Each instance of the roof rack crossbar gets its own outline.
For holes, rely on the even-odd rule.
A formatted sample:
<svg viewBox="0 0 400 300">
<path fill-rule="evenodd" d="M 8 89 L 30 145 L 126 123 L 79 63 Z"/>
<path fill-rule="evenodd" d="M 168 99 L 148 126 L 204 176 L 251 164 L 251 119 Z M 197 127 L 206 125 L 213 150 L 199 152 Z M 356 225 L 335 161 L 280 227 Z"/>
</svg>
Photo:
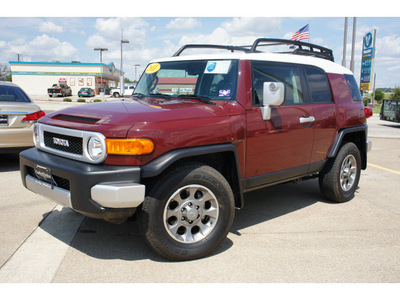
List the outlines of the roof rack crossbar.
<svg viewBox="0 0 400 300">
<path fill-rule="evenodd" d="M 251 50 L 248 48 L 244 48 L 247 46 L 240 46 L 224 45 L 204 44 L 188 44 L 183 46 L 172 56 L 178 56 L 185 50 L 191 48 L 200 48 L 217 49 L 221 49 L 230 50 L 231 52 L 238 51 L 248 52 Z"/>
<path fill-rule="evenodd" d="M 258 46 L 272 46 L 285 44 L 288 45 L 294 45 L 299 47 L 295 50 L 291 53 L 305 55 L 315 56 L 333 61 L 334 60 L 333 55 L 333 50 L 317 45 L 305 42 L 284 39 L 262 38 L 258 38 L 253 44 L 249 52 L 256 52 Z M 303 46 L 309 48 L 309 50 L 303 48 Z"/>
<path fill-rule="evenodd" d="M 187 49 L 192 48 L 221 49 L 228 50 L 232 52 L 237 51 L 242 51 L 246 53 L 259 53 L 263 51 L 257 50 L 257 47 L 267 46 L 286 45 L 293 45 L 298 47 L 298 48 L 288 52 L 280 52 L 283 53 L 290 53 L 300 55 L 313 56 L 326 59 L 334 62 L 333 52 L 332 50 L 321 46 L 305 42 L 284 39 L 264 38 L 258 38 L 252 45 L 240 46 L 225 45 L 205 44 L 188 44 L 181 47 L 173 56 L 175 57 L 180 55 L 183 51 Z M 303 47 L 307 47 L 309 49 L 304 49 Z"/>
</svg>

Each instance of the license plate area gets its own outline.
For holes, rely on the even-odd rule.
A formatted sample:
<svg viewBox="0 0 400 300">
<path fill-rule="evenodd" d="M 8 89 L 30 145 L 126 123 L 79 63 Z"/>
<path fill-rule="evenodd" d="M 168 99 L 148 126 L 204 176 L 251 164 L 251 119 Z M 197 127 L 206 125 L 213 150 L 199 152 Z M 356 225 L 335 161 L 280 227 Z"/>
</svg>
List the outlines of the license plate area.
<svg viewBox="0 0 400 300">
<path fill-rule="evenodd" d="M 0 115 L 0 126 L 8 126 L 8 115 Z"/>
<path fill-rule="evenodd" d="M 52 188 L 55 184 L 56 185 L 55 181 L 54 181 L 51 169 L 43 166 L 37 165 L 34 166 L 34 171 L 36 178 L 47 183 L 51 184 Z"/>
</svg>

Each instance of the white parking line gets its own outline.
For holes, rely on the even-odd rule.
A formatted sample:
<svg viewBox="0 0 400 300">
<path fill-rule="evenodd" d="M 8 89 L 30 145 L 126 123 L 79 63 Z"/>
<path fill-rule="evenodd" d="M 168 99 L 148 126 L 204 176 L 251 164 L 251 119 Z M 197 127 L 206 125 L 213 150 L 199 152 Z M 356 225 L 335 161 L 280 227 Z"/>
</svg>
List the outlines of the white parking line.
<svg viewBox="0 0 400 300">
<path fill-rule="evenodd" d="M 5 264 L 0 271 L 0 282 L 7 283 L 51 283 L 76 233 L 83 221 L 84 217 L 67 208 L 63 208 L 58 205 L 46 218 Z"/>
</svg>

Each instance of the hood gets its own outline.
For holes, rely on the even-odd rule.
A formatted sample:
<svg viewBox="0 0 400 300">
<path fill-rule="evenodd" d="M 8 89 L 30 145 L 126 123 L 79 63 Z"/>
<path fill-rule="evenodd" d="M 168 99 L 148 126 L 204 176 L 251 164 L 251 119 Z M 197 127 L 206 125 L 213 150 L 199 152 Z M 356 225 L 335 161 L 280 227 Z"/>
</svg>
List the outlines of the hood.
<svg viewBox="0 0 400 300">
<path fill-rule="evenodd" d="M 115 101 L 87 104 L 72 107 L 52 113 L 41 119 L 41 122 L 51 125 L 86 130 L 103 132 L 107 136 L 104 131 L 112 131 L 113 134 L 108 133 L 108 136 L 125 136 L 130 127 L 136 124 L 145 123 L 152 123 L 173 121 L 191 119 L 208 118 L 237 114 L 241 111 L 239 103 L 233 102 L 227 102 L 215 101 L 216 105 L 211 105 L 195 100 L 180 99 L 176 100 L 168 100 L 157 98 L 145 98 L 138 100 Z"/>
</svg>

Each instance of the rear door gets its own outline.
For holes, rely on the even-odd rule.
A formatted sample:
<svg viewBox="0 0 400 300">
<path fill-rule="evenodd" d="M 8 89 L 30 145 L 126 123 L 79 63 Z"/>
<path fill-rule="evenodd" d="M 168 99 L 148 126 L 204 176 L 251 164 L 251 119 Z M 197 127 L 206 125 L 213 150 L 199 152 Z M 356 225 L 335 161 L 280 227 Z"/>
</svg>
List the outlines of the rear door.
<svg viewBox="0 0 400 300">
<path fill-rule="evenodd" d="M 250 188 L 279 181 L 287 178 L 294 177 L 307 172 L 313 146 L 314 132 L 312 127 L 313 107 L 305 95 L 305 80 L 301 75 L 303 71 L 298 65 L 279 63 L 273 63 L 252 61 L 253 107 L 247 113 L 247 146 L 246 177 L 251 179 L 246 181 L 246 188 Z M 263 82 L 283 82 L 285 86 L 285 101 L 281 106 L 272 108 L 271 115 L 271 120 L 266 121 L 262 119 L 260 108 L 263 103 Z"/>
<path fill-rule="evenodd" d="M 305 66 L 304 69 L 305 77 L 307 82 L 308 98 L 307 102 L 311 102 L 313 107 L 313 116 L 315 120 L 313 127 L 314 131 L 314 141 L 311 156 L 310 163 L 317 167 L 319 165 L 315 163 L 324 161 L 335 137 L 336 131 L 336 107 L 332 97 L 331 88 L 326 73 L 321 69 L 310 66 Z"/>
</svg>

